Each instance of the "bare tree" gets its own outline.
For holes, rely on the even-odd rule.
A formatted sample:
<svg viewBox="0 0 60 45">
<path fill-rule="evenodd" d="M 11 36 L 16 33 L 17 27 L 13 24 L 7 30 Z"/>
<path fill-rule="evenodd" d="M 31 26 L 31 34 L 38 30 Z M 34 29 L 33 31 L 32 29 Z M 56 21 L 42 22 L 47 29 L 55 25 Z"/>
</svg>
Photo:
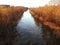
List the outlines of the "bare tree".
<svg viewBox="0 0 60 45">
<path fill-rule="evenodd" d="M 58 0 L 58 4 L 60 5 L 60 0 Z"/>
<path fill-rule="evenodd" d="M 60 0 L 50 0 L 49 3 L 49 5 L 60 5 Z"/>
</svg>

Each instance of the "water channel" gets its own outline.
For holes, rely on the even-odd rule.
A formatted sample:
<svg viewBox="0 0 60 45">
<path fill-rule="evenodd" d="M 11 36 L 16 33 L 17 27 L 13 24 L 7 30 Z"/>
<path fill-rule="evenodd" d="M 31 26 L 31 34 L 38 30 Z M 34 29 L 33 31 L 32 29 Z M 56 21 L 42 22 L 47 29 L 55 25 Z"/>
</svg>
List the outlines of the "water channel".
<svg viewBox="0 0 60 45">
<path fill-rule="evenodd" d="M 44 30 L 43 31 L 44 27 L 42 30 L 42 25 L 41 24 L 37 25 L 39 23 L 37 22 L 36 22 L 34 18 L 33 18 L 29 12 L 29 11 L 30 10 L 26 11 L 23 15 L 16 28 L 16 32 L 17 36 L 16 36 L 14 41 L 13 39 L 13 45 L 58 45 L 55 39 L 54 40 L 54 36 L 53 38 L 51 34 L 50 31 Z"/>
</svg>

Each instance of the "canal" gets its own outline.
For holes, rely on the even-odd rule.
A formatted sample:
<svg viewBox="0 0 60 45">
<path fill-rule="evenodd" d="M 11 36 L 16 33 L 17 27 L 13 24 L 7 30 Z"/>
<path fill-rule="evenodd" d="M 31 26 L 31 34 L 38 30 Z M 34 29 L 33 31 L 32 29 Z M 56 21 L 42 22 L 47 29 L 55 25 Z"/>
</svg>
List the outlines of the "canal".
<svg viewBox="0 0 60 45">
<path fill-rule="evenodd" d="M 51 32 L 47 30 L 44 30 L 44 27 L 42 30 L 42 25 L 40 24 L 36 21 L 35 20 L 31 15 L 29 12 L 29 11 L 30 10 L 26 11 L 23 15 L 21 19 L 18 23 L 18 24 L 16 28 L 16 33 L 17 35 L 13 41 L 13 45 L 53 45 L 57 45 L 57 43 L 55 39 L 56 38 L 52 37 Z M 54 43 L 56 42 L 56 44 Z"/>
</svg>

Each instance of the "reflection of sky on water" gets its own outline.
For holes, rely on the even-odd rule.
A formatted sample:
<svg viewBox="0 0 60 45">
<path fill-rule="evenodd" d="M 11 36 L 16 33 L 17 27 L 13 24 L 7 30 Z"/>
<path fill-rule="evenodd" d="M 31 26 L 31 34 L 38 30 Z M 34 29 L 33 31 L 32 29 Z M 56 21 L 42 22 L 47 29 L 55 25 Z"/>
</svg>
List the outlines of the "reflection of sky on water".
<svg viewBox="0 0 60 45">
<path fill-rule="evenodd" d="M 30 26 L 34 26 L 35 25 L 32 17 L 29 13 L 29 9 L 28 11 L 24 13 L 22 20 L 21 19 L 20 23 L 24 23 Z"/>
<path fill-rule="evenodd" d="M 24 13 L 21 20 L 19 22 L 16 29 L 17 29 L 17 33 L 18 33 L 18 35 L 16 39 L 19 40 L 15 43 L 15 41 L 14 41 L 14 45 L 17 45 L 17 44 L 20 45 L 20 43 L 25 45 L 28 42 L 32 41 L 32 43 L 35 42 L 36 44 L 39 44 L 40 43 L 41 45 L 45 45 L 45 43 L 44 40 L 42 39 L 42 31 L 40 27 L 37 26 L 35 23 L 35 21 L 34 20 L 33 17 L 30 15 L 29 10 L 27 12 Z M 21 36 L 19 37 L 19 35 Z M 24 43 L 25 41 L 26 43 Z M 26 41 L 28 41 L 26 42 Z"/>
<path fill-rule="evenodd" d="M 19 32 L 23 31 L 21 32 L 30 32 L 36 34 L 40 34 L 41 30 L 41 28 L 40 28 L 36 25 L 32 16 L 30 15 L 29 10 L 28 11 L 24 13 L 22 18 L 19 22 L 18 26 L 17 27 L 18 30 L 22 30 Z M 37 32 L 37 30 L 38 30 L 38 31 Z"/>
</svg>

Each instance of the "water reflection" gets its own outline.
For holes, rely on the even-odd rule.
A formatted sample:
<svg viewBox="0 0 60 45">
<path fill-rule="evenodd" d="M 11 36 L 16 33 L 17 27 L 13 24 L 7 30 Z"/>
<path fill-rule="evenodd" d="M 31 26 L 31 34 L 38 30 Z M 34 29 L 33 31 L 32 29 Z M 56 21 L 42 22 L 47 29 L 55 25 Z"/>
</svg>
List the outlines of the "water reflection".
<svg viewBox="0 0 60 45">
<path fill-rule="evenodd" d="M 14 41 L 13 45 L 59 45 L 59 39 L 56 39 L 53 35 L 51 31 L 52 30 L 45 26 L 42 26 L 38 20 L 34 18 L 29 14 L 29 10 L 26 12 L 25 12 L 22 18 L 19 22 L 16 28 L 17 34 L 17 36 Z"/>
<path fill-rule="evenodd" d="M 41 28 L 36 25 L 34 20 L 32 16 L 29 14 L 29 10 L 26 12 L 25 12 L 22 18 L 19 22 L 17 28 L 16 26 L 18 37 L 17 35 L 16 40 L 17 40 L 19 41 L 14 41 L 14 45 L 45 45 L 45 43 L 43 39 L 42 38 L 42 32 Z"/>
<path fill-rule="evenodd" d="M 28 11 L 24 13 L 23 17 L 18 24 L 17 28 L 20 32 L 19 27 L 23 32 L 27 31 L 31 33 L 34 33 L 32 32 L 36 31 L 35 33 L 36 35 L 37 29 L 39 33 L 41 32 L 41 28 L 40 28 L 36 25 L 32 16 L 30 14 L 28 9 Z"/>
</svg>

